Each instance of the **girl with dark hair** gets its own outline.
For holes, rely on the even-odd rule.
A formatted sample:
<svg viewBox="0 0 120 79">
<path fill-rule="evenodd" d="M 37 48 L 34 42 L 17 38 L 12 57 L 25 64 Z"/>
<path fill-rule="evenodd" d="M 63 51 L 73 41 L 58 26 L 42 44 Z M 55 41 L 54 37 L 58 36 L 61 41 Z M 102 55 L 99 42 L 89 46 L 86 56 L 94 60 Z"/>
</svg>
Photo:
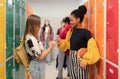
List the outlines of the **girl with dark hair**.
<svg viewBox="0 0 120 79">
<path fill-rule="evenodd" d="M 35 15 L 31 14 L 33 15 L 28 16 L 26 23 L 25 34 L 24 32 L 25 45 L 26 51 L 30 57 L 31 61 L 30 62 L 30 67 L 29 65 L 30 72 L 32 76 L 33 79 L 45 79 L 45 62 L 44 60 L 46 56 L 50 53 L 54 46 L 54 42 L 50 41 L 49 43 L 49 47 L 45 50 L 44 51 L 43 46 L 41 42 L 41 41 L 38 40 L 38 34 L 41 24 L 41 20 L 39 16 Z"/>
<path fill-rule="evenodd" d="M 67 67 L 67 72 L 68 77 L 69 75 L 69 71 L 68 70 L 69 68 L 67 66 L 67 64 L 68 66 L 68 55 L 69 51 L 68 50 L 66 51 L 65 52 L 59 49 L 58 56 L 57 55 L 58 65 L 58 77 L 55 79 L 62 79 L 63 71 L 63 67 L 65 67 L 66 68 Z M 61 37 L 61 39 L 66 39 L 66 36 L 67 32 L 73 27 L 70 25 L 70 21 L 69 17 L 64 17 L 66 18 L 63 18 L 61 25 L 62 23 L 62 27 L 58 29 L 57 33 L 58 37 Z"/>
<path fill-rule="evenodd" d="M 42 44 L 43 44 L 45 49 L 49 48 L 48 47 L 48 42 L 53 40 L 53 31 L 51 26 L 49 20 L 45 20 L 44 25 L 41 30 L 40 37 L 41 42 L 42 40 Z M 50 52 L 46 58 L 46 61 L 49 65 L 51 62 L 51 54 Z"/>
<path fill-rule="evenodd" d="M 90 31 L 89 31 L 82 26 L 82 22 L 87 11 L 86 7 L 83 5 L 78 8 L 80 9 L 75 9 L 75 10 L 71 12 L 70 17 L 70 22 L 73 28 L 68 32 L 67 33 L 66 39 L 64 40 L 59 37 L 58 39 L 57 37 L 57 41 L 59 49 L 64 50 L 62 51 L 67 51 L 65 50 L 70 49 L 69 56 L 69 65 L 70 71 L 69 69 L 70 73 L 70 79 L 88 79 L 88 66 L 91 64 L 93 64 L 97 62 L 100 58 L 100 56 L 98 48 L 96 42 L 92 37 Z M 84 52 L 80 52 L 83 50 L 84 50 Z"/>
</svg>

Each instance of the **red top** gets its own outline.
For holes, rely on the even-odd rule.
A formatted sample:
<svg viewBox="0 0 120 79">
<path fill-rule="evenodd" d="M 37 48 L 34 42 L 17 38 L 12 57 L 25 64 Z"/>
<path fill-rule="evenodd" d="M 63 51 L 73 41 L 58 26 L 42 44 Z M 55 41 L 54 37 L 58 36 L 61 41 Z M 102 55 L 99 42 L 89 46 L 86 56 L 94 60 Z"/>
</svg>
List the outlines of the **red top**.
<svg viewBox="0 0 120 79">
<path fill-rule="evenodd" d="M 67 25 L 67 26 L 64 27 L 66 28 L 62 28 L 59 35 L 61 39 L 66 39 L 66 36 L 67 32 L 73 27 L 71 25 Z"/>
<path fill-rule="evenodd" d="M 59 36 L 61 39 L 66 39 L 66 35 L 68 31 L 72 29 L 72 26 L 70 25 L 66 25 L 64 29 L 63 27 L 60 31 Z M 68 57 L 69 53 L 69 49 L 68 48 L 65 52 L 65 53 Z"/>
</svg>

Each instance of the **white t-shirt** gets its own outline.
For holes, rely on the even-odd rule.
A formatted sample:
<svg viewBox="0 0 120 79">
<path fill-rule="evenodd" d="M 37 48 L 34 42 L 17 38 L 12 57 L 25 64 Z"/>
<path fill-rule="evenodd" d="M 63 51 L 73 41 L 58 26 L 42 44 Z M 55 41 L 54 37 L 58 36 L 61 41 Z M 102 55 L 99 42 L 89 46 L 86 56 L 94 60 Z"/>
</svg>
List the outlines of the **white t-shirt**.
<svg viewBox="0 0 120 79">
<path fill-rule="evenodd" d="M 49 30 L 49 26 L 46 26 L 45 29 L 45 38 L 47 38 Z"/>
<path fill-rule="evenodd" d="M 26 50 L 28 54 L 35 57 L 35 58 L 39 57 L 44 49 L 42 44 L 40 40 L 39 42 L 33 35 L 29 34 L 26 36 L 25 44 Z"/>
</svg>

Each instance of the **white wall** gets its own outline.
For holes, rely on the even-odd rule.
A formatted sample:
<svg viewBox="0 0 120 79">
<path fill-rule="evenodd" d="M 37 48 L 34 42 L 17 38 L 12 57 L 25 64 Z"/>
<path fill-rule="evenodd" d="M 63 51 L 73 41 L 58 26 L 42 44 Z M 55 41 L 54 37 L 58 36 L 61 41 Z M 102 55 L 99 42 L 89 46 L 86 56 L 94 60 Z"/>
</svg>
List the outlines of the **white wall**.
<svg viewBox="0 0 120 79">
<path fill-rule="evenodd" d="M 57 30 L 60 26 L 61 28 L 61 22 L 62 18 L 58 17 L 41 17 L 42 23 L 42 27 L 43 25 L 45 20 L 48 19 L 50 22 L 50 24 L 53 28 L 54 35 L 54 39 L 55 41 Z M 56 45 L 52 52 L 52 60 L 55 60 L 57 56 L 58 50 L 58 49 Z"/>
<path fill-rule="evenodd" d="M 90 0 L 79 0 L 79 6 L 82 5 L 83 5 Z"/>
<path fill-rule="evenodd" d="M 40 15 L 42 17 L 64 17 L 69 15 L 71 11 L 78 7 L 79 1 L 80 0 L 27 0 L 28 3 L 34 8 L 35 14 Z"/>
</svg>

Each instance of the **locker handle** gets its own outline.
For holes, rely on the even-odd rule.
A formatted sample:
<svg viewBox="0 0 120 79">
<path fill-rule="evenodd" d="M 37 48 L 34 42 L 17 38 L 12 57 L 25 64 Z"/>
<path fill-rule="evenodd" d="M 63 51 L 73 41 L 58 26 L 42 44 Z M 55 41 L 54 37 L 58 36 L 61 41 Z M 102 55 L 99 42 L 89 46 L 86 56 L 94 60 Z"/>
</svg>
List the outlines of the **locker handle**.
<svg viewBox="0 0 120 79">
<path fill-rule="evenodd" d="M 109 67 L 109 72 L 112 74 L 114 74 L 114 70 L 110 68 Z"/>
<path fill-rule="evenodd" d="M 106 23 L 109 24 L 109 22 Z"/>
</svg>

